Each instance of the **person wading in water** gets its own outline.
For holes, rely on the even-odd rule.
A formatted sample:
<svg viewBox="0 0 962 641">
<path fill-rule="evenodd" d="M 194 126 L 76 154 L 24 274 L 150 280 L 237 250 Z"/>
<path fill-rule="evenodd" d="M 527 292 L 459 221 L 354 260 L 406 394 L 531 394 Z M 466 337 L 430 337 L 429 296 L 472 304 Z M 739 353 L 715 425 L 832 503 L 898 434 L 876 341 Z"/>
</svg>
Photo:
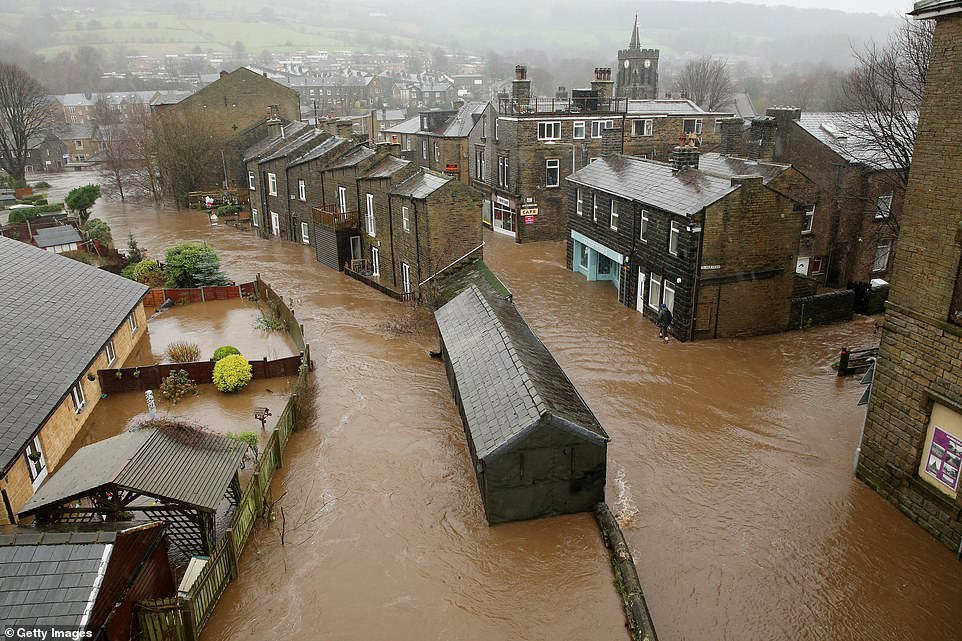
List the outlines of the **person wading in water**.
<svg viewBox="0 0 962 641">
<path fill-rule="evenodd" d="M 669 341 L 669 328 L 672 321 L 672 315 L 666 304 L 662 303 L 657 318 L 656 323 L 660 330 L 659 335 L 667 344 Z"/>
</svg>

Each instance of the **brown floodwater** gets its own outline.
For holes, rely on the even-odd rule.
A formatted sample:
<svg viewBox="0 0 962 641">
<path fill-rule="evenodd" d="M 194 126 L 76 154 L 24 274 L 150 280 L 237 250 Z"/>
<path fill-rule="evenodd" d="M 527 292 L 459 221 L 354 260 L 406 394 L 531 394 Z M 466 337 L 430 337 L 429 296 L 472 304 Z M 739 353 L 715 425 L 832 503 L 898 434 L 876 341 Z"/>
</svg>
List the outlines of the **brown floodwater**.
<svg viewBox="0 0 962 641">
<path fill-rule="evenodd" d="M 652 324 L 616 302 L 614 290 L 564 269 L 564 244 L 519 245 L 486 233 L 485 259 L 514 292 L 516 302 L 610 433 L 608 500 L 624 525 L 660 641 L 839 639 L 961 639 L 962 629 L 955 620 L 962 597 L 962 563 L 852 476 L 852 460 L 865 410 L 855 405 L 862 390 L 855 378 L 836 378 L 830 366 L 839 348 L 871 345 L 875 319 L 746 340 L 662 344 Z M 221 226 L 211 227 L 202 214 L 104 202 L 94 209 L 122 239 L 130 228 L 153 255 L 180 240 L 206 240 L 216 247 L 230 276 L 240 282 L 259 272 L 282 295 L 293 298 L 317 367 L 317 418 L 314 427 L 294 434 L 273 492 L 285 515 L 257 532 L 243 554 L 240 578 L 229 586 L 203 637 L 207 641 L 243 639 L 446 640 L 626 639 L 621 610 L 597 527 L 588 515 L 486 527 L 462 429 L 441 365 L 426 354 L 438 344 L 432 333 L 399 333 L 407 308 L 313 261 L 310 249 Z"/>
</svg>

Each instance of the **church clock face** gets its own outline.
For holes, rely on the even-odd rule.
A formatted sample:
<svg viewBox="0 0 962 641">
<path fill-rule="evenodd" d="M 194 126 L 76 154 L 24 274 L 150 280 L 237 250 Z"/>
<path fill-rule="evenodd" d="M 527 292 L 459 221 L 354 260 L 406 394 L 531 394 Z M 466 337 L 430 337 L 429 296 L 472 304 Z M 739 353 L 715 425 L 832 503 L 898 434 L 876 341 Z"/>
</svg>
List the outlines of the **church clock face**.
<svg viewBox="0 0 962 641">
<path fill-rule="evenodd" d="M 651 60 L 645 60 L 644 63 L 644 67 L 646 68 L 650 68 L 652 63 L 651 64 Z"/>
<path fill-rule="evenodd" d="M 629 61 L 627 60 L 625 60 L 623 64 L 624 68 L 626 68 L 626 70 L 629 66 Z"/>
</svg>

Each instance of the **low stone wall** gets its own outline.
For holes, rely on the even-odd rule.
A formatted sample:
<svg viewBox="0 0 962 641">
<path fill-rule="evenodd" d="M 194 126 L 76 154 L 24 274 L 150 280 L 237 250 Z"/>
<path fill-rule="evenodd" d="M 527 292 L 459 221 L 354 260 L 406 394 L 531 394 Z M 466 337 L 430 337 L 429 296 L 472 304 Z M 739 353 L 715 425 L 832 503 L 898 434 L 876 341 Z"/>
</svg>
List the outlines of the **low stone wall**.
<svg viewBox="0 0 962 641">
<path fill-rule="evenodd" d="M 792 302 L 788 329 L 802 329 L 809 326 L 827 324 L 851 319 L 853 315 L 856 296 L 854 290 L 838 290 L 836 291 L 793 299 Z"/>
<path fill-rule="evenodd" d="M 868 315 L 872 315 L 884 313 L 885 309 L 885 303 L 888 297 L 890 288 L 888 284 L 873 286 L 869 292 L 865 308 L 864 314 Z"/>
</svg>

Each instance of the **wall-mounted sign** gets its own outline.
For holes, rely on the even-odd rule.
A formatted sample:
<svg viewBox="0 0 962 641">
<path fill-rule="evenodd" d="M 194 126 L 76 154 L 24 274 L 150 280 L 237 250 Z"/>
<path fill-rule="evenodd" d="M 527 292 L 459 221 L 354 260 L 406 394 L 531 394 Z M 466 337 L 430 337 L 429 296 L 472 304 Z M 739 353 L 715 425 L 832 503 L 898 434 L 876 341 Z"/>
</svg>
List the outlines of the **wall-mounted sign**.
<svg viewBox="0 0 962 641">
<path fill-rule="evenodd" d="M 535 221 L 535 216 L 529 216 L 524 216 L 524 224 L 527 225 L 533 224 Z"/>
<path fill-rule="evenodd" d="M 499 195 L 495 195 L 495 202 L 500 205 L 507 207 L 511 207 L 513 205 L 512 201 Z"/>
<path fill-rule="evenodd" d="M 702 265 L 700 270 L 719 270 L 721 269 L 721 265 Z"/>
<path fill-rule="evenodd" d="M 962 440 L 935 426 L 933 432 L 932 440 L 925 469 L 928 474 L 953 491 L 958 489 L 960 464 L 962 460 Z"/>
<path fill-rule="evenodd" d="M 523 205 L 520 211 L 521 215 L 527 217 L 536 216 L 538 213 L 538 207 L 535 205 Z"/>
<path fill-rule="evenodd" d="M 445 171 L 448 172 L 458 172 L 459 168 L 458 164 L 447 164 L 445 167 Z"/>
</svg>

